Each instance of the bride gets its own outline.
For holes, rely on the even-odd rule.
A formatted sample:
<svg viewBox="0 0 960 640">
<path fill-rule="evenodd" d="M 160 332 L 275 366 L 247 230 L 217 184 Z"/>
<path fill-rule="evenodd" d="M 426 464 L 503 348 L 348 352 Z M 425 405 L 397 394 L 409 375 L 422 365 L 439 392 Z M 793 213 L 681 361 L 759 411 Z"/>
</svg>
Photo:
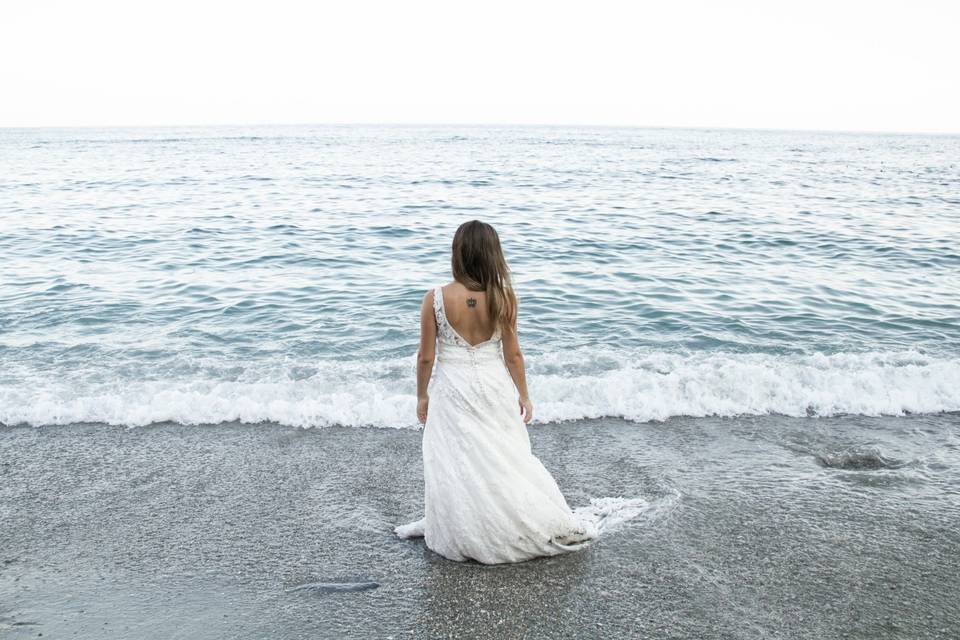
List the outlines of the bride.
<svg viewBox="0 0 960 640">
<path fill-rule="evenodd" d="M 583 548 L 600 535 L 596 522 L 570 509 L 554 478 L 532 452 L 526 427 L 535 412 L 527 391 L 524 363 L 517 332 L 518 305 L 497 233 L 491 225 L 473 219 L 457 228 L 452 245 L 452 282 L 427 292 L 422 302 L 417 373 L 417 418 L 423 425 L 422 449 L 425 486 L 423 519 L 393 528 L 400 538 L 423 537 L 428 548 L 454 561 L 474 560 L 486 564 L 516 562 L 540 556 L 550 556 Z"/>
</svg>

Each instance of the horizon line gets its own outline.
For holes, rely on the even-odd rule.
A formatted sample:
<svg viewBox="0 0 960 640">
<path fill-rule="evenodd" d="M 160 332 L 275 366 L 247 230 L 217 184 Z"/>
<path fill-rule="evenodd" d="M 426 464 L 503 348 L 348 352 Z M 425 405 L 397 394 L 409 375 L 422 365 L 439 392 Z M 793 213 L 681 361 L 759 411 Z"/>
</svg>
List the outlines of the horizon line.
<svg viewBox="0 0 960 640">
<path fill-rule="evenodd" d="M 960 136 L 960 131 L 858 129 L 798 127 L 740 126 L 626 124 L 497 122 L 428 122 L 398 121 L 394 122 L 354 121 L 307 122 L 262 122 L 182 123 L 132 124 L 14 125 L 1 125 L 0 131 L 25 130 L 116 129 L 146 129 L 271 127 L 402 127 L 543 128 L 585 128 L 660 130 L 771 132 L 792 133 L 827 133 L 832 134 L 942 136 L 952 137 Z"/>
</svg>

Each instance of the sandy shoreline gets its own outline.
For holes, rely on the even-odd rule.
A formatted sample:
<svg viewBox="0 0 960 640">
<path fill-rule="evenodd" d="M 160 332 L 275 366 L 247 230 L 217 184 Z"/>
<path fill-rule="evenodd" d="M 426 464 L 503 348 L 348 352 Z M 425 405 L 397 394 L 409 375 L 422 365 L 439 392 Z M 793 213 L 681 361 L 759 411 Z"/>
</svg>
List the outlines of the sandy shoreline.
<svg viewBox="0 0 960 640">
<path fill-rule="evenodd" d="M 276 425 L 156 426 L 131 429 L 98 425 L 55 427 L 0 427 L 0 637 L 192 638 L 443 637 L 517 637 L 824 638 L 947 638 L 960 636 L 960 470 L 960 415 L 944 414 L 903 418 L 788 419 L 784 418 L 680 419 L 644 424 L 601 420 L 531 426 L 532 448 L 557 479 L 572 507 L 606 495 L 677 501 L 670 510 L 622 526 L 582 552 L 515 565 L 452 564 L 426 549 L 422 540 L 398 541 L 390 530 L 423 510 L 419 431 L 366 428 L 300 429 Z"/>
</svg>

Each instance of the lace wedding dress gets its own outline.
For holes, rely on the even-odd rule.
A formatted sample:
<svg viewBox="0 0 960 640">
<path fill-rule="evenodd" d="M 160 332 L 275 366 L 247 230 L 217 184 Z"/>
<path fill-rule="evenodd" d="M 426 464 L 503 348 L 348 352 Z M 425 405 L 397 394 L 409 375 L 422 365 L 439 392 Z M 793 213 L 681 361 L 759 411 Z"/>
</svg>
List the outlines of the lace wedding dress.
<svg viewBox="0 0 960 640">
<path fill-rule="evenodd" d="M 550 556 L 583 548 L 599 536 L 605 514 L 602 504 L 572 511 L 551 474 L 531 451 L 527 429 L 521 417 L 515 386 L 503 359 L 500 329 L 487 341 L 472 346 L 454 330 L 445 315 L 441 287 L 434 288 L 434 310 L 438 328 L 437 365 L 430 384 L 430 401 L 422 441 L 425 488 L 423 519 L 393 528 L 400 538 L 424 537 L 427 547 L 450 560 L 463 561 L 469 559 L 488 564 L 521 561 L 540 556 Z"/>
</svg>

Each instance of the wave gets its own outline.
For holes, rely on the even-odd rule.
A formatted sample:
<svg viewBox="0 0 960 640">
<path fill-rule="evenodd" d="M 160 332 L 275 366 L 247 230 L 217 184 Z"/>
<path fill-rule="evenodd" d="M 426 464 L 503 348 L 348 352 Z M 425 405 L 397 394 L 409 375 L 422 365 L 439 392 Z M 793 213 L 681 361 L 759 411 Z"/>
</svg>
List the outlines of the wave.
<svg viewBox="0 0 960 640">
<path fill-rule="evenodd" d="M 527 356 L 528 382 L 535 405 L 535 423 L 614 417 L 638 422 L 660 421 L 676 416 L 728 416 L 773 414 L 802 417 L 822 417 L 846 414 L 875 416 L 960 411 L 960 358 L 938 358 L 911 351 L 796 355 L 717 353 L 628 352 L 605 349 L 581 349 Z M 194 425 L 228 422 L 256 423 L 271 422 L 303 427 L 362 426 L 416 428 L 413 356 L 389 361 L 250 364 L 238 377 L 236 363 L 224 363 L 222 378 L 215 367 L 192 368 L 190 375 L 154 374 L 132 377 L 127 367 L 115 376 L 100 369 L 52 373 L 43 370 L 2 379 L 0 386 L 0 424 L 48 425 L 86 423 L 137 426 L 166 422 Z"/>
</svg>

